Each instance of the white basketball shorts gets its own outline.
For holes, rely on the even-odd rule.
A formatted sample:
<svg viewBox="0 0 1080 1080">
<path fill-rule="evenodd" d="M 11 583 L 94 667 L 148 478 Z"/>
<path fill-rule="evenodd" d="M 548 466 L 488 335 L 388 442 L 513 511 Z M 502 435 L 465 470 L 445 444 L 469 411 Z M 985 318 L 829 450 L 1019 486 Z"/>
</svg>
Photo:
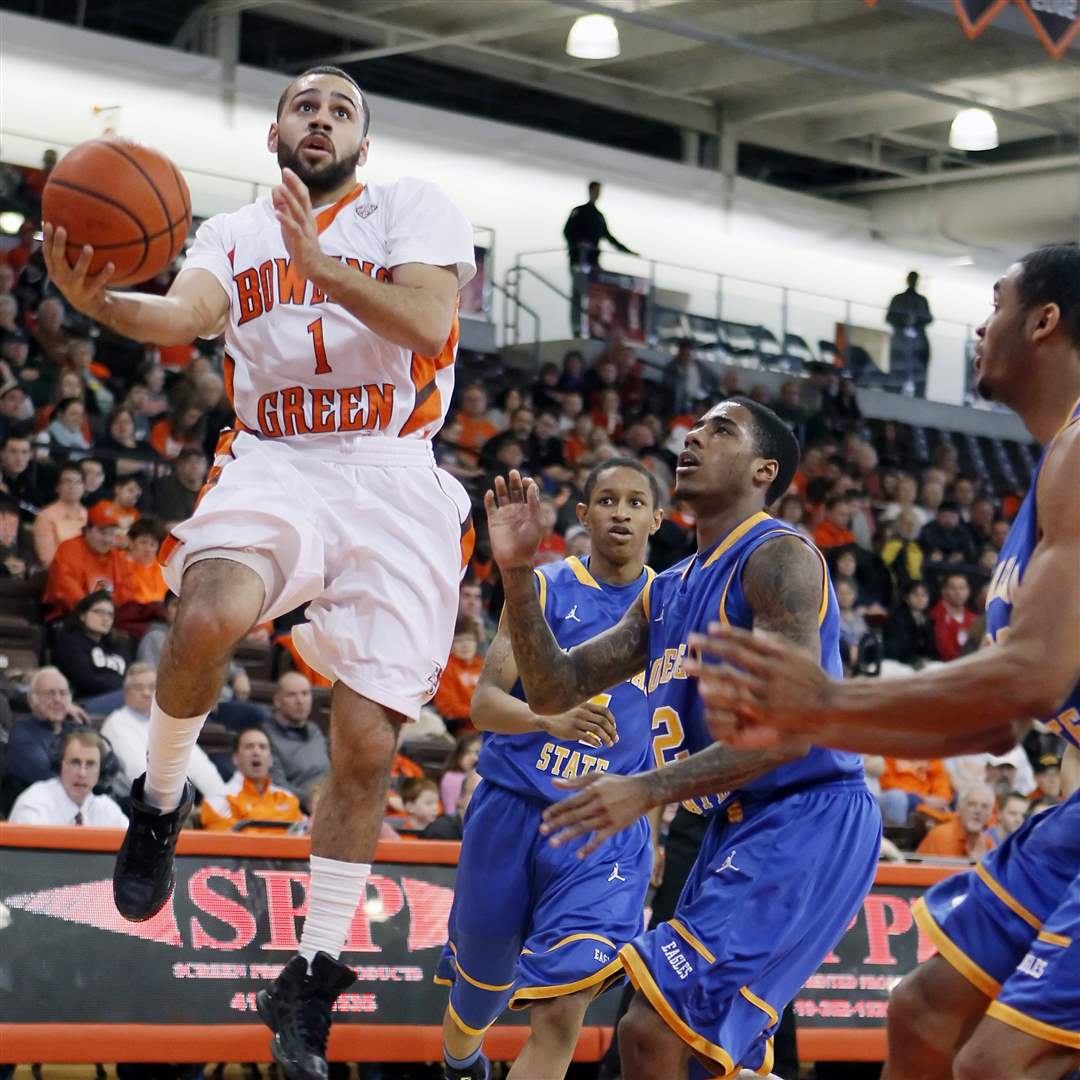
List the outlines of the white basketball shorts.
<svg viewBox="0 0 1080 1080">
<path fill-rule="evenodd" d="M 193 516 L 176 527 L 161 549 L 164 575 L 169 588 L 178 594 L 185 569 L 203 558 L 233 558 L 260 573 L 267 592 L 260 622 L 272 619 L 307 603 L 306 622 L 293 628 L 293 641 L 304 660 L 324 676 L 412 720 L 433 695 L 449 655 L 458 606 L 459 583 L 473 545 L 469 498 L 459 481 L 436 466 L 429 442 L 375 436 L 351 442 L 348 455 L 337 458 L 243 432 L 224 436 Z"/>
</svg>

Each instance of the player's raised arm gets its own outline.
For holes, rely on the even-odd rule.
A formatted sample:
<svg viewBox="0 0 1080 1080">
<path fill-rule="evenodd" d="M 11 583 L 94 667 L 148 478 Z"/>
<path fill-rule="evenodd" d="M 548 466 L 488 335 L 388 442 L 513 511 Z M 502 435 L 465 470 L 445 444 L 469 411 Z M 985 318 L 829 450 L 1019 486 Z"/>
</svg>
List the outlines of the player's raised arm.
<svg viewBox="0 0 1080 1080">
<path fill-rule="evenodd" d="M 648 623 L 640 596 L 615 626 L 565 653 L 559 646 L 544 617 L 534 584 L 533 559 L 542 535 L 538 489 L 531 480 L 523 481 L 518 471 L 511 471 L 507 481 L 497 477 L 494 491 L 487 491 L 485 499 L 493 555 L 499 567 L 506 597 L 505 620 L 518 670 L 530 708 L 540 715 L 554 715 L 572 709 L 594 695 L 634 676 L 646 664 L 648 643 Z"/>
<path fill-rule="evenodd" d="M 382 338 L 426 356 L 438 356 L 446 344 L 454 317 L 459 281 L 456 267 L 413 262 L 391 265 L 392 280 L 387 282 L 376 280 L 325 254 L 320 247 L 318 230 L 308 190 L 292 170 L 287 168 L 282 170 L 282 184 L 274 189 L 272 197 L 286 247 L 298 273 L 310 280 Z"/>
<path fill-rule="evenodd" d="M 771 745 L 791 733 L 809 735 L 814 742 L 856 751 L 902 755 L 912 754 L 912 736 L 920 739 L 920 753 L 930 754 L 936 740 L 952 754 L 998 749 L 1010 740 L 1010 728 L 1036 717 L 1053 717 L 1080 678 L 1080 501 L 1076 497 L 1076 477 L 1080 475 L 1080 424 L 1072 424 L 1062 432 L 1042 468 L 1036 495 L 1042 534 L 1024 573 L 1022 588 L 1017 589 L 1008 635 L 973 655 L 903 680 L 888 681 L 865 679 L 833 683 L 801 652 L 788 644 L 717 626 L 709 649 L 738 669 L 702 675 L 703 695 L 714 710 L 735 712 L 741 722 L 722 732 L 735 745 Z M 1062 717 L 1060 723 L 1077 723 L 1076 718 Z"/>
<path fill-rule="evenodd" d="M 508 632 L 501 629 L 489 648 L 481 674 L 471 702 L 471 719 L 477 730 L 508 734 L 524 734 L 542 731 L 563 741 L 584 740 L 593 742 L 598 746 L 612 746 L 616 738 L 615 722 L 610 711 L 604 706 L 587 702 L 565 712 L 551 716 L 537 715 L 527 703 L 510 693 L 519 677 Z"/>
<path fill-rule="evenodd" d="M 45 224 L 42 249 L 49 277 L 72 307 L 116 332 L 140 342 L 161 345 L 187 344 L 199 337 L 211 337 L 223 330 L 229 311 L 229 297 L 213 274 L 203 270 L 188 270 L 177 276 L 166 297 L 134 292 L 117 292 L 106 289 L 113 272 L 111 263 L 95 276 L 87 274 L 94 250 L 85 246 L 75 266 L 70 266 L 66 256 L 66 230 Z"/>
<path fill-rule="evenodd" d="M 592 831 L 593 836 L 578 852 L 582 859 L 607 839 L 658 806 L 743 787 L 777 766 L 804 755 L 808 744 L 804 740 L 788 739 L 783 747 L 760 749 L 737 749 L 718 743 L 662 768 L 633 776 L 585 776 L 561 786 L 584 788 L 579 794 L 554 804 L 545 811 L 543 829 L 557 846 Z M 782 637 L 812 663 L 817 664 L 820 656 L 819 612 L 822 599 L 823 575 L 821 559 L 801 540 L 794 537 L 782 537 L 762 545 L 748 559 L 742 579 L 744 593 L 753 613 L 754 626 Z"/>
</svg>

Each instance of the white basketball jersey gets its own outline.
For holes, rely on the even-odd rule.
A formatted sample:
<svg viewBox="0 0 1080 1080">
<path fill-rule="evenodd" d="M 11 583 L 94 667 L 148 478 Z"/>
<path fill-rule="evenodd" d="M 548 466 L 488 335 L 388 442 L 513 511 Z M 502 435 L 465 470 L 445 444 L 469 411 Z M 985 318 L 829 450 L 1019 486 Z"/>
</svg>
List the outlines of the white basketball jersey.
<svg viewBox="0 0 1080 1080">
<path fill-rule="evenodd" d="M 458 333 L 457 316 L 441 354 L 426 358 L 382 338 L 332 298 L 293 271 L 269 195 L 237 211 L 212 217 L 200 226 L 182 269 L 200 268 L 213 273 L 232 300 L 226 334 L 225 383 L 240 426 L 265 438 L 285 439 L 300 447 L 347 454 L 351 440 L 380 436 L 430 439 L 443 424 L 453 389 Z M 471 225 L 460 210 L 433 184 L 414 178 L 403 178 L 392 184 L 359 185 L 335 204 L 315 210 L 323 252 L 380 281 L 391 281 L 393 268 L 409 262 L 452 267 L 463 287 L 475 273 Z"/>
</svg>

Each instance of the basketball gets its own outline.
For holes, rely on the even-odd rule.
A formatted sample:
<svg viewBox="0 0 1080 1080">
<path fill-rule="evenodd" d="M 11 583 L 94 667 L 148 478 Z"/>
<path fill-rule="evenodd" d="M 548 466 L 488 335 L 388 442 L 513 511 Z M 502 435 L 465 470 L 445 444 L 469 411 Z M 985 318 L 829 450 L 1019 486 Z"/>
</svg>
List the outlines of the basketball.
<svg viewBox="0 0 1080 1080">
<path fill-rule="evenodd" d="M 43 221 L 67 230 L 67 258 L 74 265 L 84 244 L 95 248 L 89 274 L 98 273 L 110 261 L 116 266 L 110 285 L 135 284 L 157 276 L 179 254 L 191 222 L 191 201 L 184 177 L 168 158 L 149 146 L 116 136 L 107 136 L 81 143 L 59 161 L 51 173 L 42 195 Z"/>
</svg>

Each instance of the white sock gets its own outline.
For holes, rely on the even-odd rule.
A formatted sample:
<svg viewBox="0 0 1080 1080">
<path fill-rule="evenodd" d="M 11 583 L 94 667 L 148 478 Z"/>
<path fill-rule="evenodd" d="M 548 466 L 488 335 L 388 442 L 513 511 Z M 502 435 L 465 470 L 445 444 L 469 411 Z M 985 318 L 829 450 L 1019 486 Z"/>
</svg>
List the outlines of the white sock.
<svg viewBox="0 0 1080 1080">
<path fill-rule="evenodd" d="M 185 718 L 172 717 L 162 711 L 155 696 L 150 712 L 148 736 L 147 765 L 144 796 L 147 803 L 168 814 L 179 805 L 183 791 L 192 750 L 208 714 Z"/>
<path fill-rule="evenodd" d="M 299 953 L 311 964 L 317 951 L 324 951 L 337 960 L 344 948 L 355 912 L 365 895 L 365 885 L 371 869 L 369 864 L 355 863 L 330 859 L 312 855 L 310 862 L 310 880 L 308 896 L 308 909 L 299 946 Z"/>
</svg>

